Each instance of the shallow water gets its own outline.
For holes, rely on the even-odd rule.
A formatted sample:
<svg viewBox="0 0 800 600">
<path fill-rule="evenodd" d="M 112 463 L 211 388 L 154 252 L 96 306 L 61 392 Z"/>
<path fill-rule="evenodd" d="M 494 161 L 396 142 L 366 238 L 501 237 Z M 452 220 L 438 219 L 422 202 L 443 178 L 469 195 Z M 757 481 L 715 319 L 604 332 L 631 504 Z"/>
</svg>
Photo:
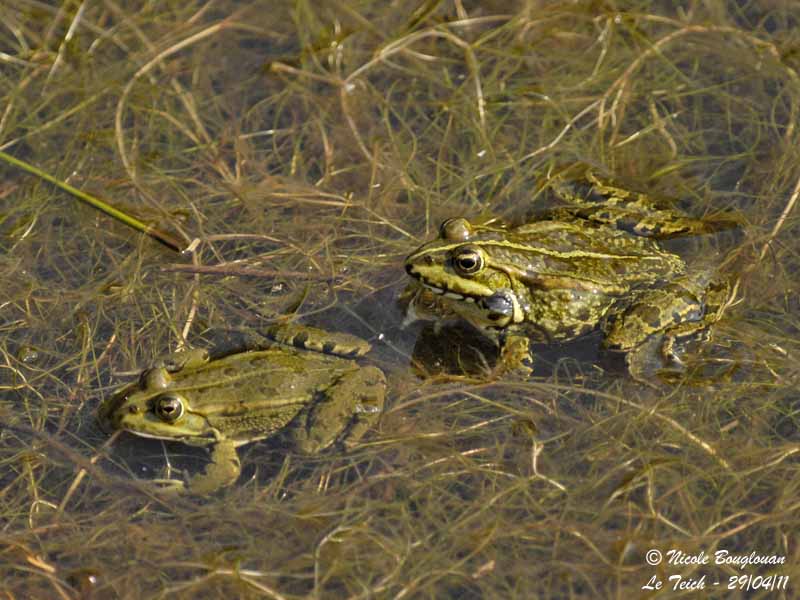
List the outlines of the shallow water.
<svg viewBox="0 0 800 600">
<path fill-rule="evenodd" d="M 800 406 L 798 399 L 797 219 L 792 197 L 798 183 L 798 6 L 779 2 L 660 3 L 617 2 L 618 13 L 596 3 L 384 2 L 120 3 L 68 3 L 60 8 L 26 0 L 0 8 L 0 148 L 155 225 L 197 251 L 183 256 L 10 166 L 0 166 L 0 457 L 1 591 L 15 598 L 669 597 L 678 583 L 707 586 L 699 597 L 793 597 L 798 573 Z M 588 162 L 664 197 L 677 197 L 695 216 L 736 209 L 745 221 L 740 234 L 695 239 L 682 250 L 699 260 L 714 260 L 739 280 L 739 301 L 725 313 L 708 356 L 720 375 L 707 381 L 688 376 L 668 388 L 650 389 L 596 359 L 597 337 L 542 349 L 531 380 L 487 383 L 479 374 L 494 349 L 465 328 L 401 327 L 403 315 L 395 300 L 407 281 L 401 261 L 448 217 L 523 219 L 539 206 L 538 186 L 549 167 L 574 160 Z M 243 474 L 236 485 L 206 499 L 159 497 L 145 481 L 206 464 L 204 450 L 121 435 L 110 440 L 94 421 L 99 399 L 172 349 L 215 342 L 227 328 L 262 326 L 296 305 L 302 321 L 363 336 L 375 345 L 371 361 L 386 371 L 392 389 L 379 426 L 354 450 L 304 457 L 269 441 L 242 448 Z M 779 556 L 784 564 L 715 564 L 718 550 L 764 562 Z"/>
</svg>

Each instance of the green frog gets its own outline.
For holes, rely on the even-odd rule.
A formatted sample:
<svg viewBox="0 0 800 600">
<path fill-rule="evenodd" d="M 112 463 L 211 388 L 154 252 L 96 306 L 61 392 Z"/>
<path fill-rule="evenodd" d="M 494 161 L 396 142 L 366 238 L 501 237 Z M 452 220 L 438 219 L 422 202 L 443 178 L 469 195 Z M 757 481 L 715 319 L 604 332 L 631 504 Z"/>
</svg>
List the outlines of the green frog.
<svg viewBox="0 0 800 600">
<path fill-rule="evenodd" d="M 236 482 L 241 469 L 236 447 L 286 431 L 294 447 L 305 453 L 316 453 L 338 442 L 348 446 L 357 442 L 380 415 L 384 402 L 386 382 L 383 372 L 375 366 L 360 366 L 355 360 L 371 349 L 367 341 L 345 334 L 333 334 L 303 325 L 283 324 L 273 327 L 250 343 L 251 350 L 213 357 L 204 348 L 176 353 L 141 373 L 138 381 L 125 386 L 102 403 L 99 410 L 100 423 L 108 430 L 125 430 L 140 436 L 210 447 L 212 460 L 204 472 L 193 475 L 186 484 L 177 480 L 167 480 L 164 488 L 204 495 Z"/>
<path fill-rule="evenodd" d="M 530 222 L 511 227 L 492 220 L 475 224 L 460 216 L 443 221 L 437 238 L 422 245 L 405 259 L 405 270 L 414 280 L 404 294 L 412 317 L 437 320 L 460 317 L 502 345 L 498 373 L 513 371 L 530 372 L 530 342 L 555 342 L 571 340 L 599 327 L 604 333 L 605 348 L 624 353 L 630 374 L 636 379 L 648 381 L 661 370 L 683 370 L 682 353 L 687 341 L 706 338 L 710 327 L 719 319 L 730 300 L 730 285 L 708 266 L 690 268 L 680 256 L 664 249 L 658 240 L 686 235 L 711 232 L 735 226 L 735 220 L 727 217 L 700 220 L 659 205 L 645 194 L 620 188 L 587 171 L 576 183 L 557 179 L 550 183 L 557 195 L 569 203 L 548 209 Z"/>
</svg>

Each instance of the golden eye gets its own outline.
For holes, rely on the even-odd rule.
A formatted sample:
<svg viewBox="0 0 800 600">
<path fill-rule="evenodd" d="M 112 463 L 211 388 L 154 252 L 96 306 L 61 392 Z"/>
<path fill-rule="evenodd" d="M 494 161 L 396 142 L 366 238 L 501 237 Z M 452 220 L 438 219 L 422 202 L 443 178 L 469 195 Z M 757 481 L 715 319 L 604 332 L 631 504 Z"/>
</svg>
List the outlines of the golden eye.
<svg viewBox="0 0 800 600">
<path fill-rule="evenodd" d="M 159 418 L 168 423 L 173 423 L 180 419 L 184 413 L 184 406 L 183 399 L 177 395 L 173 394 L 163 394 L 156 399 L 155 404 L 155 412 Z"/>
<path fill-rule="evenodd" d="M 471 232 L 471 227 L 469 222 L 462 217 L 446 219 L 440 226 L 440 237 L 444 240 L 456 242 L 463 242 L 469 239 Z"/>
<path fill-rule="evenodd" d="M 473 275 L 480 271 L 484 265 L 483 257 L 477 249 L 472 247 L 464 247 L 459 249 L 453 258 L 453 264 L 456 271 L 463 275 Z"/>
</svg>

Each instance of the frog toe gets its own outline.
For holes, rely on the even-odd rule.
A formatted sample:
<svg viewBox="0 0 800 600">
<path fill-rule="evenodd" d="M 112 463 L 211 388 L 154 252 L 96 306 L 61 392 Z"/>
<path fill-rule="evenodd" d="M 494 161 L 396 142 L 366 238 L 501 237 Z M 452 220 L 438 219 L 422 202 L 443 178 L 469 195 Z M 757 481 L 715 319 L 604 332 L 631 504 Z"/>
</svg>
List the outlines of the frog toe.
<svg viewBox="0 0 800 600">
<path fill-rule="evenodd" d="M 530 339 L 523 336 L 512 335 L 507 337 L 503 342 L 501 354 L 492 372 L 492 378 L 500 378 L 507 375 L 516 375 L 526 379 L 532 374 L 533 370 L 534 359 L 530 349 Z"/>
</svg>

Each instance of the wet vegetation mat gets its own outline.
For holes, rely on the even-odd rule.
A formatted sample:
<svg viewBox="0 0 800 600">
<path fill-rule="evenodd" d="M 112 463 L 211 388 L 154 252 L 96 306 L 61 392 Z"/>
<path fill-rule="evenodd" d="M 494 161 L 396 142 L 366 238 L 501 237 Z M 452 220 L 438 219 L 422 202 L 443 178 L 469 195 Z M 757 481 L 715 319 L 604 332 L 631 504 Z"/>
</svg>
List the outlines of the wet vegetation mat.
<svg viewBox="0 0 800 600">
<path fill-rule="evenodd" d="M 800 192 L 800 6 L 790 0 L 502 2 L 488 0 L 184 2 L 19 0 L 0 4 L 0 150 L 142 222 L 144 234 L 3 159 L 0 168 L 0 593 L 3 598 L 628 598 L 695 597 L 795 598 L 800 585 L 800 434 L 797 197 Z M 736 214 L 737 229 L 673 242 L 688 264 L 712 265 L 736 287 L 711 340 L 694 348 L 694 360 L 667 381 L 637 382 L 601 352 L 597 333 L 561 344 L 535 344 L 532 376 L 496 376 L 497 347 L 462 322 L 404 324 L 405 257 L 436 234 L 445 217 L 524 222 L 544 205 L 551 174 L 570 164 L 583 164 L 679 206 L 694 217 Z M 153 480 L 189 476 L 209 463 L 206 448 L 100 430 L 96 412 L 102 400 L 173 350 L 223 343 L 233 331 L 257 331 L 290 316 L 297 321 L 362 337 L 374 346 L 362 363 L 380 367 L 388 379 L 387 405 L 379 422 L 355 445 L 304 456 L 278 437 L 241 446 L 242 473 L 236 483 L 207 496 L 163 494 Z"/>
</svg>

